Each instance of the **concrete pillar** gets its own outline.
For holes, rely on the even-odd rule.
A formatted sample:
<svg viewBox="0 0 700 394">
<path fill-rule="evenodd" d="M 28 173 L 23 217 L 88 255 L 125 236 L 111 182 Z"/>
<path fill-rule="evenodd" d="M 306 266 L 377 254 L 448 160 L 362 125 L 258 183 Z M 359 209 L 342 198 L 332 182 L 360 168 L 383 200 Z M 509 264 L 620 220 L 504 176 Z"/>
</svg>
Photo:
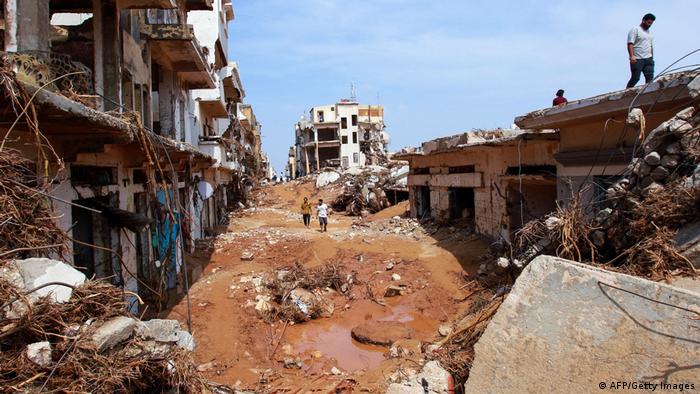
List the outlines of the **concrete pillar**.
<svg viewBox="0 0 700 394">
<path fill-rule="evenodd" d="M 103 25 L 102 0 L 93 0 L 93 24 L 94 60 L 93 73 L 95 94 L 100 95 L 104 95 L 104 71 L 102 67 L 103 61 L 103 49 L 104 45 L 102 33 Z M 104 109 L 104 103 L 101 103 L 99 109 Z"/>
<path fill-rule="evenodd" d="M 46 51 L 50 51 L 50 34 L 51 30 L 49 10 L 49 1 L 25 0 L 15 0 L 16 7 L 16 17 L 17 23 L 16 27 L 17 51 L 26 51 L 31 50 Z"/>
<path fill-rule="evenodd" d="M 102 51 L 100 61 L 102 65 L 94 68 L 100 70 L 102 87 L 104 99 L 104 110 L 112 110 L 121 108 L 117 103 L 121 103 L 121 74 L 120 70 L 121 58 L 121 44 L 119 32 L 119 11 L 114 0 L 104 0 L 98 1 L 93 11 L 100 14 L 99 31 L 95 33 L 101 35 L 100 42 L 101 40 Z M 98 58 L 96 55 L 96 63 Z"/>
<path fill-rule="evenodd" d="M 175 79 L 175 75 L 172 71 L 161 68 L 162 81 L 158 84 L 159 109 L 161 134 L 175 138 L 175 106 L 176 88 L 174 84 Z"/>
</svg>

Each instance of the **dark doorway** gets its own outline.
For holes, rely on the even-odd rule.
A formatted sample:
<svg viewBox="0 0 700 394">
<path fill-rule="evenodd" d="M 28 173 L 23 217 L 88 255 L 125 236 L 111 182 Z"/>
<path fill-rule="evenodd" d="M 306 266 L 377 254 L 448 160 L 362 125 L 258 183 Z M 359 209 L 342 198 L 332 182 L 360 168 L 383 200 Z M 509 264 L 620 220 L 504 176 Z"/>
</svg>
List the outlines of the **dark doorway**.
<svg viewBox="0 0 700 394">
<path fill-rule="evenodd" d="M 149 235 L 150 233 L 148 225 L 139 232 L 135 234 L 136 258 L 137 264 L 137 274 L 140 281 L 147 283 L 153 288 L 157 288 L 157 273 L 154 266 L 150 264 L 150 250 Z M 134 203 L 136 212 L 145 216 L 149 216 L 148 201 L 147 195 L 144 191 L 140 193 L 134 193 Z M 139 286 L 139 295 L 143 298 L 148 298 L 154 295 L 143 286 Z"/>
<path fill-rule="evenodd" d="M 510 229 L 513 231 L 520 229 L 524 224 L 534 219 L 540 218 L 553 211 L 557 208 L 556 202 L 557 196 L 556 184 L 552 182 L 539 182 L 523 181 L 522 184 L 515 182 L 509 183 L 507 197 L 507 207 L 510 218 Z"/>
<path fill-rule="evenodd" d="M 104 278 L 111 277 L 114 285 L 122 285 L 121 276 L 121 265 L 118 256 L 109 250 L 119 251 L 120 247 L 119 229 L 110 225 L 107 217 L 99 213 L 93 212 L 77 206 L 72 206 L 71 210 L 74 224 L 73 231 L 74 265 L 89 277 Z M 108 206 L 118 208 L 118 193 L 111 193 L 107 196 L 76 200 L 77 204 L 90 207 Z"/>
<path fill-rule="evenodd" d="M 419 218 L 426 218 L 431 216 L 430 188 L 426 186 L 416 186 L 415 189 L 415 206 L 418 219 Z"/>
<path fill-rule="evenodd" d="M 465 218 L 473 218 L 475 209 L 474 192 L 473 188 L 449 188 L 448 191 L 450 219 L 455 220 Z"/>
</svg>

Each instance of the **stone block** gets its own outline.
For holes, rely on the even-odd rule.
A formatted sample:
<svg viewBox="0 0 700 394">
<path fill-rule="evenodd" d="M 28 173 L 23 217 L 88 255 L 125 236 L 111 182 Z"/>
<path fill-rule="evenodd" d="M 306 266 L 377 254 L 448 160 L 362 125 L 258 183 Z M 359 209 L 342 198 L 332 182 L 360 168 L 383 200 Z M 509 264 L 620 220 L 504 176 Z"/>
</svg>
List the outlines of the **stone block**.
<svg viewBox="0 0 700 394">
<path fill-rule="evenodd" d="M 697 383 L 700 348 L 700 334 L 690 312 L 679 308 L 698 310 L 700 294 L 659 283 L 549 256 L 540 256 L 531 262 L 520 275 L 506 299 L 475 346 L 475 360 L 465 387 L 465 393 L 521 393 L 544 392 L 575 393 L 599 391 L 600 382 L 608 383 L 622 380 L 659 382 L 667 378 L 667 383 Z"/>
<path fill-rule="evenodd" d="M 177 342 L 179 338 L 177 333 L 182 330 L 180 324 L 177 320 L 161 319 L 154 319 L 150 320 L 138 322 L 135 328 L 136 334 L 145 339 L 149 339 L 161 342 Z"/>
<path fill-rule="evenodd" d="M 96 329 L 92 336 L 92 340 L 96 347 L 99 353 L 109 349 L 126 340 L 130 337 L 134 330 L 137 322 L 132 318 L 125 316 L 117 316 L 107 321 Z"/>
<path fill-rule="evenodd" d="M 84 274 L 69 265 L 59 261 L 46 258 L 28 258 L 30 259 L 18 260 L 13 261 L 23 279 L 26 292 L 37 288 L 50 282 L 62 282 L 73 286 L 77 286 L 85 282 L 86 278 Z M 59 285 L 50 285 L 30 293 L 30 298 L 35 299 L 46 296 L 50 296 L 53 301 L 57 303 L 62 303 L 68 301 L 72 294 L 72 288 Z"/>
</svg>

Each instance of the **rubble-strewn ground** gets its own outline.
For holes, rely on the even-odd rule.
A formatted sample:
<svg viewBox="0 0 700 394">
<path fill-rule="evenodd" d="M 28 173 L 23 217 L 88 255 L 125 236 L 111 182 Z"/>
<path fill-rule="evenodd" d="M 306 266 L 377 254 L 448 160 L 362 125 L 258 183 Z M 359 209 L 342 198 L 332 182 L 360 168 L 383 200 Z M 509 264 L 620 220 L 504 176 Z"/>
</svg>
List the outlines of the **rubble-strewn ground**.
<svg viewBox="0 0 700 394">
<path fill-rule="evenodd" d="M 324 391 L 353 388 L 382 392 L 390 382 L 403 379 L 407 371 L 416 370 L 422 344 L 437 339 L 449 329 L 442 324 L 456 319 L 469 305 L 464 299 L 468 294 L 466 275 L 475 273 L 487 246 L 481 239 L 469 234 L 468 228 L 425 226 L 400 216 L 408 206 L 404 203 L 361 220 L 337 214 L 331 215 L 328 233 L 320 233 L 314 220 L 311 229 L 304 228 L 297 210 L 303 196 L 331 201 L 333 190 L 320 189 L 321 195 L 315 195 L 313 182 L 292 182 L 260 189 L 258 207 L 236 212 L 227 231 L 209 243 L 210 261 L 200 279 L 191 289 L 193 333 L 197 340 L 196 359 L 205 375 L 240 390 L 292 390 L 311 387 Z M 312 296 L 324 301 L 323 316 L 331 314 L 304 322 L 283 322 L 267 308 L 280 308 L 271 292 L 270 283 L 282 277 L 298 263 L 303 267 L 321 272 L 339 272 L 336 289 L 309 289 Z M 390 347 L 358 343 L 350 334 L 356 326 L 361 337 L 379 338 L 380 342 L 400 340 L 404 352 L 394 348 L 390 359 Z M 170 317 L 186 321 L 186 305 L 184 300 L 171 311 Z M 281 298 L 287 308 L 295 308 L 290 296 Z"/>
</svg>

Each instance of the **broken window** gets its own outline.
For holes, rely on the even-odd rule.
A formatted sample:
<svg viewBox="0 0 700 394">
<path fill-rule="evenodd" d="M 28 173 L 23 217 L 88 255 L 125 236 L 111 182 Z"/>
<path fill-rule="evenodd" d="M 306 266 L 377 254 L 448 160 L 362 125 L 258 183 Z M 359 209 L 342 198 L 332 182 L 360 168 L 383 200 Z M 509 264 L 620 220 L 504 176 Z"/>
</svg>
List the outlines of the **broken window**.
<svg viewBox="0 0 700 394">
<path fill-rule="evenodd" d="M 354 154 L 353 152 L 353 163 L 359 163 L 359 153 L 355 152 Z"/>
<path fill-rule="evenodd" d="M 358 120 L 358 116 L 356 115 L 352 115 L 352 125 L 355 126 L 357 125 Z"/>
<path fill-rule="evenodd" d="M 449 174 L 470 173 L 474 173 L 475 171 L 475 166 L 473 165 L 466 165 L 464 166 L 460 166 L 450 167 L 448 168 L 448 172 Z"/>
<path fill-rule="evenodd" d="M 342 144 L 347 144 L 348 142 L 348 136 L 345 135 L 341 137 L 342 139 Z"/>
<path fill-rule="evenodd" d="M 324 118 L 324 112 L 322 111 L 318 111 L 318 120 L 319 122 L 323 122 L 325 121 Z"/>
<path fill-rule="evenodd" d="M 347 156 L 343 156 L 342 159 L 342 166 L 344 167 L 348 167 L 349 165 L 349 161 Z"/>
<path fill-rule="evenodd" d="M 113 185 L 117 184 L 117 169 L 114 167 L 86 166 L 80 165 L 71 165 L 71 184 L 74 186 L 100 186 Z"/>
<path fill-rule="evenodd" d="M 355 144 L 359 141 L 358 140 L 357 132 L 353 132 L 352 135 L 353 138 L 352 139 L 354 144 Z"/>
<path fill-rule="evenodd" d="M 427 167 L 416 167 L 410 169 L 411 174 L 416 175 L 425 175 L 429 174 L 429 168 Z"/>
<path fill-rule="evenodd" d="M 343 129 L 347 129 L 347 119 L 346 117 L 342 117 L 341 120 L 341 128 Z"/>
<path fill-rule="evenodd" d="M 552 176 L 556 176 L 556 166 L 546 165 L 526 165 L 524 166 L 512 166 L 507 168 L 506 175 L 529 175 Z"/>
</svg>

